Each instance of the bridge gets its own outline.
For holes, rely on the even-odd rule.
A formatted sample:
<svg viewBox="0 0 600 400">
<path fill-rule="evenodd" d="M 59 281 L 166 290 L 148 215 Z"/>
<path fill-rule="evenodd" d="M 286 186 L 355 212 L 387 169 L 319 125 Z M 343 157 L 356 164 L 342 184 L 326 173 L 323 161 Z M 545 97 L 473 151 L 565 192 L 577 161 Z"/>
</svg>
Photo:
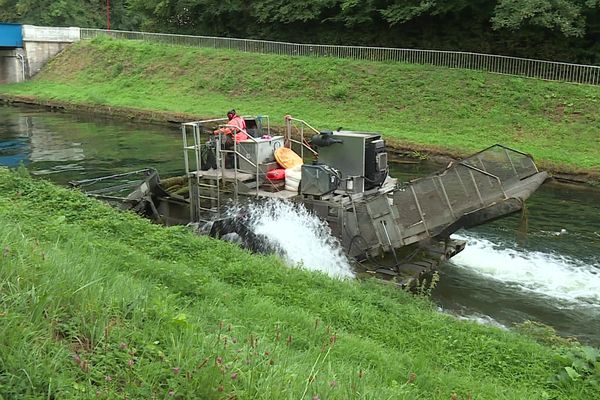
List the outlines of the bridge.
<svg viewBox="0 0 600 400">
<path fill-rule="evenodd" d="M 70 44 L 80 40 L 80 28 L 74 27 L 45 27 L 7 23 L 0 23 L 0 84 L 22 82 L 32 77 L 53 57 Z"/>
</svg>

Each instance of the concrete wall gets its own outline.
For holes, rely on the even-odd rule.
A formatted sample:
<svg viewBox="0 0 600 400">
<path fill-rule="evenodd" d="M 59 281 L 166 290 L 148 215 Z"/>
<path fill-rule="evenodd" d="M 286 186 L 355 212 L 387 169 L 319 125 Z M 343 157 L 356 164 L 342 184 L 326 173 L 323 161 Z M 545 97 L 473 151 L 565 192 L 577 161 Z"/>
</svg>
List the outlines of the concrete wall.
<svg viewBox="0 0 600 400">
<path fill-rule="evenodd" d="M 51 59 L 71 43 L 30 41 L 24 42 L 26 56 L 28 61 L 29 67 L 27 78 L 31 78 L 40 71 L 43 66 Z"/>
<path fill-rule="evenodd" d="M 20 49 L 8 49 L 0 50 L 0 84 L 22 82 L 28 77 L 26 57 L 24 50 L 19 48 Z"/>
<path fill-rule="evenodd" d="M 22 25 L 23 41 L 61 42 L 65 42 L 69 43 L 79 41 L 80 39 L 80 28 L 76 27 L 48 27 L 28 25 Z"/>
<path fill-rule="evenodd" d="M 30 25 L 23 25 L 23 36 L 24 48 L 28 64 L 27 79 L 38 73 L 45 64 L 70 44 L 80 40 L 80 28 L 74 27 L 63 28 L 59 27 L 42 27 Z"/>
<path fill-rule="evenodd" d="M 59 53 L 70 44 L 80 40 L 80 28 L 74 27 L 44 27 L 29 25 L 22 25 L 23 48 L 12 49 L 8 48 L 0 49 L 0 84 L 21 82 L 30 78 L 37 74 L 45 64 Z"/>
</svg>

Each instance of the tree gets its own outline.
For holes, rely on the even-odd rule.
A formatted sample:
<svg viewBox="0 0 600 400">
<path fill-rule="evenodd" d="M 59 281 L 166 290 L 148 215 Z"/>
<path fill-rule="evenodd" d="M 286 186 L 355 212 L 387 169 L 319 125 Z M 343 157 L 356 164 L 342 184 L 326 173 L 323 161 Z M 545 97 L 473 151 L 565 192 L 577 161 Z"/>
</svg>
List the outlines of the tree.
<svg viewBox="0 0 600 400">
<path fill-rule="evenodd" d="M 599 8 L 600 0 L 499 0 L 495 9 L 494 15 L 491 19 L 494 29 L 506 28 L 514 31 L 519 29 L 528 24 L 549 29 L 559 29 L 562 34 L 566 36 L 581 37 L 585 34 L 586 28 L 586 18 L 585 13 L 595 8 Z"/>
<path fill-rule="evenodd" d="M 56 26 L 74 26 L 94 28 L 102 28 L 106 26 L 106 0 L 0 0 L 0 19 L 6 21 L 37 25 Z M 136 18 L 132 18 L 127 5 L 128 0 L 111 0 L 112 27 L 116 29 L 131 29 L 135 27 Z"/>
</svg>

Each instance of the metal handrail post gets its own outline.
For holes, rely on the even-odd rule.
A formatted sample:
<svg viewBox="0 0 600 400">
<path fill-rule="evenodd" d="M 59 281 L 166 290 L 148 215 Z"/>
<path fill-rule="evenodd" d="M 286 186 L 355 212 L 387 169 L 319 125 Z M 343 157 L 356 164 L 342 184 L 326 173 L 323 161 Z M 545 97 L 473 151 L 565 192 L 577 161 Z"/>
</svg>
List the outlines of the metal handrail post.
<svg viewBox="0 0 600 400">
<path fill-rule="evenodd" d="M 505 197 L 506 199 L 507 197 L 502 182 L 498 176 L 492 174 L 482 170 L 474 166 L 460 162 L 458 163 L 468 168 L 474 183 L 475 183 L 474 177 L 472 173 L 472 169 L 482 174 L 486 175 L 495 179 L 498 183 L 501 190 Z M 479 190 L 475 184 L 477 190 L 479 193 Z"/>
<path fill-rule="evenodd" d="M 427 232 L 428 236 L 431 236 L 422 210 L 418 198 L 414 189 L 414 184 L 410 186 L 412 192 L 415 203 L 423 224 L 426 232 Z"/>
</svg>

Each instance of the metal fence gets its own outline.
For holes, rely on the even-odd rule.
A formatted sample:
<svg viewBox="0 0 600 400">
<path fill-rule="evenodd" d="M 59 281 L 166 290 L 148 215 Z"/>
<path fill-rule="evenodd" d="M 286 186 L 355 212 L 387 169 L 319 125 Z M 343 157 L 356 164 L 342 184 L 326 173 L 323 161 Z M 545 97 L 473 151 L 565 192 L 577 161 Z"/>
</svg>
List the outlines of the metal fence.
<svg viewBox="0 0 600 400">
<path fill-rule="evenodd" d="M 91 39 L 99 36 L 106 35 L 119 39 L 138 40 L 176 45 L 230 49 L 249 52 L 297 56 L 310 56 L 344 58 L 375 61 L 391 61 L 484 71 L 501 74 L 537 78 L 547 80 L 596 85 L 600 85 L 600 66 L 586 65 L 468 52 L 375 47 L 306 44 L 233 38 L 122 31 L 81 28 L 81 39 Z"/>
</svg>

